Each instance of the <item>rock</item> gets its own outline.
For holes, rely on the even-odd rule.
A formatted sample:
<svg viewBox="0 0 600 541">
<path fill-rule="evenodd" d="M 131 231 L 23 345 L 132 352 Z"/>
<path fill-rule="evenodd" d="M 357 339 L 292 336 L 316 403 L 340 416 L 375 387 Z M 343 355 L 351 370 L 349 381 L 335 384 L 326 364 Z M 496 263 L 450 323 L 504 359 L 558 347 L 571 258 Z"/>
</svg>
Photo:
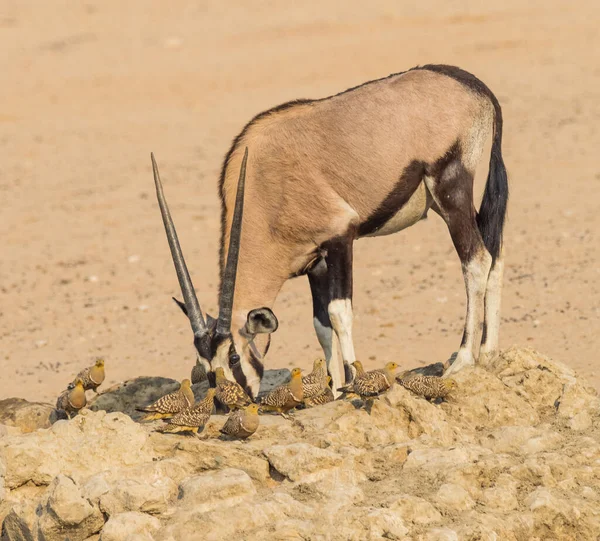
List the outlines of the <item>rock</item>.
<svg viewBox="0 0 600 541">
<path fill-rule="evenodd" d="M 82 497 L 80 489 L 72 479 L 60 473 L 49 486 L 46 498 L 42 500 L 42 507 L 35 512 L 38 516 L 37 529 L 44 541 L 62 541 L 67 538 L 73 541 L 82 541 L 91 535 L 98 532 L 104 524 L 104 518 L 101 512 Z"/>
<path fill-rule="evenodd" d="M 34 532 L 37 532 L 37 519 L 36 512 L 37 502 L 33 501 L 29 501 L 14 505 L 2 523 L 2 534 L 0 537 L 3 541 L 26 541 L 35 540 Z"/>
<path fill-rule="evenodd" d="M 505 384 L 491 374 L 479 368 L 460 371 L 455 377 L 461 391 L 454 393 L 452 408 L 447 409 L 454 423 L 460 427 L 484 427 L 488 429 L 504 426 L 526 426 L 537 425 L 540 420 L 537 410 L 517 393 L 508 389 Z"/>
<path fill-rule="evenodd" d="M 256 494 L 256 490 L 250 478 L 244 471 L 228 468 L 220 471 L 202 474 L 188 479 L 180 486 L 180 498 L 182 506 L 193 507 L 195 512 L 202 513 L 218 508 L 231 507 Z"/>
<path fill-rule="evenodd" d="M 273 541 L 306 539 L 356 541 L 383 539 L 472 539 L 517 541 L 521 539 L 595 539 L 600 531 L 600 416 L 596 394 L 573 371 L 530 350 L 510 349 L 498 356 L 485 372 L 480 366 L 458 373 L 459 393 L 439 405 L 428 402 L 397 386 L 375 402 L 368 413 L 360 401 L 339 400 L 320 407 L 298 411 L 293 422 L 274 415 L 262 415 L 259 431 L 245 443 L 217 439 L 226 417 L 213 414 L 199 438 L 153 432 L 160 423 L 137 424 L 124 413 L 84 410 L 71 421 L 57 421 L 51 428 L 23 434 L 15 427 L 0 426 L 0 518 L 3 522 L 3 539 L 83 540 L 166 541 L 185 539 Z M 131 413 L 135 387 L 128 384 L 113 389 L 112 403 Z M 157 386 L 154 377 L 136 384 L 146 401 Z"/>
<path fill-rule="evenodd" d="M 185 439 L 177 444 L 177 450 L 182 456 L 176 461 L 180 464 L 185 463 L 187 471 L 196 472 L 224 468 L 231 468 L 243 470 L 253 479 L 262 483 L 266 482 L 270 478 L 268 461 L 262 456 L 256 456 L 250 452 L 250 445 L 246 443 L 217 441 L 213 440 L 201 441 L 194 439 Z"/>
<path fill-rule="evenodd" d="M 427 531 L 421 538 L 424 541 L 458 541 L 459 537 L 455 531 L 448 528 L 434 528 Z"/>
<path fill-rule="evenodd" d="M 161 539 L 169 540 L 194 539 L 201 531 L 205 540 L 216 541 L 237 539 L 252 540 L 261 540 L 270 539 L 274 541 L 278 540 L 278 531 L 272 532 L 274 536 L 269 534 L 270 525 L 283 523 L 292 517 L 297 521 L 305 521 L 306 529 L 301 532 L 306 535 L 314 527 L 312 521 L 315 517 L 315 511 L 310 507 L 301 503 L 281 491 L 276 491 L 268 498 L 258 498 L 250 497 L 235 505 L 234 512 L 230 506 L 223 507 L 217 506 L 210 512 L 199 512 L 193 507 L 179 507 L 176 513 L 169 517 L 169 523 L 161 534 Z M 242 538 L 240 532 L 244 532 Z"/>
<path fill-rule="evenodd" d="M 433 523 L 439 522 L 442 517 L 439 511 L 430 503 L 426 500 L 409 494 L 403 494 L 398 497 L 394 497 L 392 502 L 390 502 L 390 509 L 394 510 L 404 521 L 424 526 Z"/>
<path fill-rule="evenodd" d="M 464 511 L 474 507 L 475 503 L 466 490 L 461 486 L 455 484 L 447 483 L 441 486 L 437 492 L 435 499 L 436 504 L 438 508 L 444 511 Z"/>
<path fill-rule="evenodd" d="M 47 428 L 51 426 L 55 409 L 53 405 L 44 403 L 30 402 L 20 398 L 9 398 L 0 401 L 0 422 L 1 424 L 19 428 L 22 433 L 29 433 L 42 428 Z"/>
<path fill-rule="evenodd" d="M 60 472 L 71 477 L 80 484 L 99 471 L 116 469 L 129 465 L 144 462 L 151 462 L 154 455 L 146 445 L 148 435 L 145 429 L 125 415 L 118 413 L 92 412 L 84 409 L 78 416 L 70 421 L 59 421 L 48 430 L 21 435 L 10 436 L 0 440 L 0 460 L 5 464 L 7 471 L 5 478 L 6 486 L 12 489 L 31 481 L 37 485 L 48 485 Z"/>
<path fill-rule="evenodd" d="M 288 445 L 276 445 L 267 448 L 263 451 L 272 467 L 282 475 L 293 481 L 311 482 L 322 476 L 324 471 L 333 468 L 339 467 L 343 463 L 343 458 L 338 454 L 328 450 L 318 448 L 306 443 L 297 443 Z"/>
<path fill-rule="evenodd" d="M 146 514 L 138 512 L 127 512 L 111 516 L 102 529 L 100 536 L 99 541 L 129 541 L 145 539 L 153 540 L 153 534 L 157 532 L 161 525 L 160 521 L 156 518 Z"/>
<path fill-rule="evenodd" d="M 449 445 L 454 441 L 455 435 L 458 431 L 453 430 L 450 426 L 445 412 L 439 407 L 420 397 L 416 396 L 400 385 L 395 385 L 390 392 L 387 393 L 383 399 L 387 403 L 394 407 L 403 409 L 407 413 L 410 420 L 408 431 L 411 437 L 415 437 L 424 434 L 428 435 L 439 444 Z"/>
<path fill-rule="evenodd" d="M 69 526 L 75 526 L 80 524 L 94 514 L 94 509 L 87 500 L 82 497 L 79 488 L 72 479 L 60 473 L 53 481 L 48 490 L 47 511 L 55 516 L 62 525 Z"/>
<path fill-rule="evenodd" d="M 27 540 L 62 541 L 67 538 L 73 541 L 82 541 L 91 535 L 98 532 L 104 523 L 104 518 L 99 510 L 82 497 L 80 489 L 72 479 L 63 475 L 58 475 L 48 488 L 40 503 L 28 502 L 14 506 L 3 522 L 2 539 L 15 540 Z"/>
<path fill-rule="evenodd" d="M 501 474 L 497 479 L 493 487 L 483 490 L 481 500 L 484 504 L 493 508 L 497 509 L 502 512 L 508 512 L 518 508 L 519 503 L 517 497 L 518 482 L 513 477 L 507 474 Z"/>
<path fill-rule="evenodd" d="M 170 501 L 177 497 L 178 488 L 174 481 L 167 477 L 144 476 L 137 479 L 123 479 L 117 482 L 115 486 L 100 496 L 100 509 L 109 516 L 130 511 L 138 511 L 150 514 L 158 514 L 166 511 Z"/>
<path fill-rule="evenodd" d="M 367 515 L 366 519 L 369 530 L 369 539 L 383 539 L 381 538 L 396 540 L 403 539 L 409 531 L 405 526 L 399 515 L 387 509 L 374 509 Z"/>
</svg>

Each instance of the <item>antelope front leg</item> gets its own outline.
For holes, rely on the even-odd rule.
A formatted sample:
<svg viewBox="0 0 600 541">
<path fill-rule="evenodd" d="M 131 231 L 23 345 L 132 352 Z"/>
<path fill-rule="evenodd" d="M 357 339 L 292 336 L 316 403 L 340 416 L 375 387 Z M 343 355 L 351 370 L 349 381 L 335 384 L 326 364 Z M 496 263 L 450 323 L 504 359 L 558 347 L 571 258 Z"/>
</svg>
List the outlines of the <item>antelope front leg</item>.
<svg viewBox="0 0 600 541">
<path fill-rule="evenodd" d="M 348 236 L 333 239 L 323 244 L 321 248 L 326 255 L 309 273 L 309 279 L 313 300 L 313 312 L 315 329 L 320 343 L 324 351 L 327 363 L 328 371 L 331 376 L 334 396 L 338 396 L 337 389 L 353 378 L 353 371 L 349 365 L 355 361 L 355 356 L 352 337 L 352 238 Z M 337 337 L 341 352 L 341 361 L 338 355 L 334 333 Z"/>
</svg>

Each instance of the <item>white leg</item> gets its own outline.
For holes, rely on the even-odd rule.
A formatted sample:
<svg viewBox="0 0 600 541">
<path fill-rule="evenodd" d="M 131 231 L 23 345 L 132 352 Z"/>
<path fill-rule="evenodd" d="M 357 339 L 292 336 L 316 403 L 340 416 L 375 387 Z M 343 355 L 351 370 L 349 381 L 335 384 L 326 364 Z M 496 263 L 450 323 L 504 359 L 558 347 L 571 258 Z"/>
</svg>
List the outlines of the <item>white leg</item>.
<svg viewBox="0 0 600 541">
<path fill-rule="evenodd" d="M 454 362 L 446 372 L 445 377 L 457 372 L 464 368 L 475 364 L 475 346 L 478 342 L 484 318 L 484 301 L 489 272 L 491 265 L 491 256 L 486 250 L 482 250 L 467 263 L 462 265 L 467 295 L 467 312 L 462 343 Z"/>
<path fill-rule="evenodd" d="M 485 366 L 497 355 L 498 351 L 500 319 L 501 299 L 503 273 L 504 267 L 503 254 L 501 253 L 494 263 L 488 278 L 485 300 L 485 332 L 483 336 L 479 356 L 479 363 Z"/>
<path fill-rule="evenodd" d="M 351 364 L 356 360 L 355 355 L 352 336 L 353 313 L 352 308 L 352 303 L 350 299 L 336 299 L 329 303 L 328 308 L 328 312 L 332 325 L 334 331 L 339 341 L 342 360 L 337 356 L 331 359 L 331 362 L 328 366 L 333 382 L 333 390 L 337 389 L 345 384 L 345 372 L 343 363 Z M 336 383 L 336 375 L 340 384 Z"/>
</svg>

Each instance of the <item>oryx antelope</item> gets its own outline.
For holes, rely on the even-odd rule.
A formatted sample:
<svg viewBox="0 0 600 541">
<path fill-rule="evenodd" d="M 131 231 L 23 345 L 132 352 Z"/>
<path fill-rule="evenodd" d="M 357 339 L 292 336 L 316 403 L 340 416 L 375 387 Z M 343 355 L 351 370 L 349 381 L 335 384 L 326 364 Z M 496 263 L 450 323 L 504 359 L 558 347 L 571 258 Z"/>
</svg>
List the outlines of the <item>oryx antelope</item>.
<svg viewBox="0 0 600 541">
<path fill-rule="evenodd" d="M 335 390 L 351 375 L 350 363 L 355 361 L 352 333 L 352 283 L 353 241 L 362 237 L 391 234 L 419 222 L 431 208 L 444 219 L 461 262 L 467 292 L 467 313 L 461 345 L 449 374 L 474 363 L 481 333 L 480 359 L 490 357 L 497 351 L 502 273 L 502 235 L 508 196 L 508 182 L 501 152 L 502 114 L 498 100 L 483 82 L 459 68 L 442 65 L 428 65 L 372 81 L 324 99 L 292 101 L 258 115 L 238 134 L 225 158 L 220 179 L 221 212 L 221 283 L 218 319 L 203 316 L 189 276 L 159 180 L 157 167 L 153 160 L 157 194 L 184 301 L 179 304 L 190 320 L 199 361 L 211 372 L 219 365 L 255 398 L 263 372 L 263 359 L 278 323 L 271 308 L 286 279 L 307 274 L 312 294 L 315 330 L 324 352 Z M 492 134 L 492 147 L 487 181 L 479 213 L 473 203 L 473 177 L 486 140 Z M 337 336 L 343 363 L 338 359 Z"/>
</svg>

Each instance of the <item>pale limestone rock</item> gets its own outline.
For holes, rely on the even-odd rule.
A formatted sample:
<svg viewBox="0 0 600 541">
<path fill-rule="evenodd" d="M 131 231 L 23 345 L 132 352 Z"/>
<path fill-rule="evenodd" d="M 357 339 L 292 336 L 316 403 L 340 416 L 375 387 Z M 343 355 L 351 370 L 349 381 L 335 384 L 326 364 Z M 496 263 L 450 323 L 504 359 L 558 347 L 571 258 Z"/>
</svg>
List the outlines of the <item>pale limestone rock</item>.
<svg viewBox="0 0 600 541">
<path fill-rule="evenodd" d="M 28 539 L 28 535 L 37 535 L 31 539 L 38 539 L 46 541 L 62 541 L 67 538 L 73 541 L 82 541 L 91 535 L 98 532 L 104 523 L 104 518 L 99 510 L 82 497 L 80 489 L 72 479 L 63 475 L 59 475 L 53 481 L 39 505 L 32 505 L 28 503 L 15 506 L 5 521 L 4 528 L 4 534 L 6 538 L 15 540 Z"/>
<path fill-rule="evenodd" d="M 129 541 L 136 538 L 132 536 L 144 536 L 148 539 L 153 539 L 153 535 L 158 531 L 161 525 L 160 521 L 156 518 L 144 513 L 136 512 L 128 512 L 111 516 L 101 531 L 99 541 Z"/>
<path fill-rule="evenodd" d="M 340 467 L 343 461 L 343 457 L 336 453 L 326 449 L 320 449 L 309 444 L 305 443 L 295 443 L 288 445 L 275 445 L 267 448 L 263 451 L 269 462 L 275 470 L 292 481 L 296 481 L 311 482 L 323 476 L 326 470 Z"/>
<path fill-rule="evenodd" d="M 159 514 L 166 511 L 171 500 L 176 499 L 178 492 L 178 487 L 174 481 L 168 477 L 144 476 L 137 479 L 122 479 L 106 493 L 100 497 L 100 509 L 109 516 L 129 511 L 138 511 L 150 514 Z"/>
<path fill-rule="evenodd" d="M 95 509 L 86 499 L 82 497 L 80 488 L 75 483 L 72 479 L 60 473 L 53 481 L 48 489 L 48 497 L 46 505 L 46 511 L 54 516 L 57 520 L 59 524 L 69 527 L 76 526 L 80 524 L 90 517 L 95 514 Z"/>
<path fill-rule="evenodd" d="M 423 535 L 418 537 L 419 540 L 426 541 L 459 541 L 459 537 L 455 531 L 449 528 L 435 528 L 428 530 Z"/>
<path fill-rule="evenodd" d="M 415 437 L 422 434 L 426 434 L 436 441 L 438 445 L 451 445 L 459 431 L 452 428 L 447 419 L 445 411 L 440 407 L 420 397 L 416 396 L 400 385 L 395 385 L 382 399 L 382 401 L 396 408 L 401 408 L 409 414 L 410 423 L 409 428 L 410 436 Z"/>
<path fill-rule="evenodd" d="M 39 503 L 35 501 L 24 501 L 13 506 L 5 518 L 2 524 L 2 532 L 1 539 L 9 541 L 34 540 L 34 532 L 37 532 L 37 522 L 36 509 Z"/>
<path fill-rule="evenodd" d="M 369 539 L 403 539 L 409 531 L 405 526 L 400 516 L 394 512 L 388 509 L 373 509 L 366 517 L 366 521 L 368 525 Z"/>
<path fill-rule="evenodd" d="M 454 376 L 462 392 L 458 391 L 454 393 L 452 407 L 447 410 L 453 422 L 459 427 L 469 429 L 480 427 L 490 429 L 502 426 L 518 425 L 527 426 L 538 424 L 540 419 L 536 410 L 524 399 L 509 389 L 493 375 L 479 368 L 472 368 L 460 372 Z"/>
<path fill-rule="evenodd" d="M 408 456 L 404 467 L 407 469 L 419 468 L 426 469 L 428 473 L 434 474 L 438 472 L 447 472 L 452 468 L 457 466 L 475 463 L 481 457 L 491 454 L 491 451 L 482 447 L 471 445 L 466 445 L 461 447 L 445 448 L 421 448 L 413 450 Z"/>
<path fill-rule="evenodd" d="M 436 406 L 397 387 L 375 402 L 370 415 L 348 400 L 297 412 L 294 422 L 275 416 L 262 416 L 260 430 L 246 443 L 214 440 L 226 417 L 214 414 L 199 439 L 151 432 L 159 423 L 137 425 L 124 415 L 85 411 L 70 422 L 57 422 L 51 429 L 23 435 L 10 426 L 0 441 L 0 486 L 4 474 L 7 490 L 0 508 L 6 539 L 21 539 L 43 527 L 52 535 L 65 528 L 75 540 L 88 533 L 87 522 L 103 509 L 111 516 L 102 538 L 135 541 L 176 541 L 201 537 L 210 541 L 238 539 L 268 541 L 311 539 L 318 541 L 362 541 L 372 539 L 469 539 L 513 541 L 524 539 L 594 539 L 600 531 L 600 414 L 595 407 L 595 395 L 570 371 L 528 350 L 510 350 L 498 358 L 500 378 L 476 368 L 459 373 L 459 391 L 448 401 Z M 64 499 L 53 486 L 68 487 L 76 485 L 68 494 L 76 503 L 67 509 L 75 518 L 49 511 L 50 492 L 59 504 Z M 147 513 L 119 512 L 128 509 L 144 509 L 160 520 L 150 528 L 126 527 L 124 517 L 154 518 Z M 91 508 L 94 512 L 79 524 L 74 524 Z M 153 491 L 155 481 L 165 485 Z M 85 541 L 98 541 L 94 535 Z"/>
<path fill-rule="evenodd" d="M 212 440 L 201 441 L 197 439 L 187 438 L 182 440 L 177 443 L 178 457 L 175 462 L 185 466 L 185 471 L 189 472 L 186 476 L 192 473 L 223 468 L 230 468 L 243 470 L 253 479 L 262 483 L 270 479 L 269 472 L 269 464 L 262 454 L 258 456 L 251 452 L 253 442 L 246 443 Z M 169 463 L 168 472 L 172 472 L 172 467 Z"/>
<path fill-rule="evenodd" d="M 493 487 L 487 488 L 482 491 L 481 501 L 491 508 L 496 509 L 502 512 L 508 512 L 517 509 L 519 505 L 517 495 L 518 483 L 513 477 L 507 474 L 501 474 L 496 480 Z"/>
<path fill-rule="evenodd" d="M 558 413 L 560 417 L 571 419 L 576 415 L 586 411 L 589 415 L 593 413 L 597 415 L 600 411 L 600 399 L 594 389 L 584 385 L 578 381 L 570 384 L 565 384 L 561 395 L 558 400 Z"/>
<path fill-rule="evenodd" d="M 247 498 L 235 505 L 234 512 L 230 506 L 223 507 L 216 505 L 211 512 L 205 512 L 195 507 L 179 506 L 168 518 L 168 524 L 165 529 L 161 531 L 161 540 L 168 540 L 193 539 L 197 532 L 201 532 L 207 541 L 228 541 L 239 538 L 239 532 L 244 531 L 244 539 L 251 540 L 268 539 L 265 530 L 268 525 L 272 525 L 291 517 L 297 520 L 307 521 L 310 525 L 320 512 L 295 500 L 287 494 L 276 490 L 269 498 Z"/>
<path fill-rule="evenodd" d="M 439 522 L 442 518 L 440 513 L 431 503 L 424 499 L 408 494 L 403 494 L 398 497 L 394 497 L 390 503 L 390 509 L 396 512 L 404 521 L 424 526 Z"/>
<path fill-rule="evenodd" d="M 250 477 L 241 470 L 229 468 L 220 471 L 207 473 L 191 477 L 183 482 L 180 488 L 180 497 L 181 505 L 192 508 L 197 513 L 204 513 L 214 509 L 234 506 L 256 494 L 256 490 Z"/>
<path fill-rule="evenodd" d="M 50 429 L 27 434 L 7 437 L 0 440 L 0 459 L 7 467 L 6 486 L 12 489 L 31 481 L 38 485 L 47 485 L 60 473 L 70 476 L 79 483 L 99 472 L 152 461 L 153 454 L 146 444 L 148 437 L 146 429 L 121 413 L 92 412 L 88 410 L 82 410 L 78 416 L 69 421 L 58 421 Z"/>
<path fill-rule="evenodd" d="M 573 415 L 568 421 L 568 425 L 572 430 L 582 432 L 588 430 L 592 425 L 592 418 L 589 412 L 584 410 L 580 412 Z"/>
<path fill-rule="evenodd" d="M 434 501 L 436 506 L 443 511 L 463 511 L 468 510 L 474 507 L 475 503 L 466 490 L 461 486 L 450 483 L 445 483 L 440 487 L 435 496 Z"/>
</svg>

